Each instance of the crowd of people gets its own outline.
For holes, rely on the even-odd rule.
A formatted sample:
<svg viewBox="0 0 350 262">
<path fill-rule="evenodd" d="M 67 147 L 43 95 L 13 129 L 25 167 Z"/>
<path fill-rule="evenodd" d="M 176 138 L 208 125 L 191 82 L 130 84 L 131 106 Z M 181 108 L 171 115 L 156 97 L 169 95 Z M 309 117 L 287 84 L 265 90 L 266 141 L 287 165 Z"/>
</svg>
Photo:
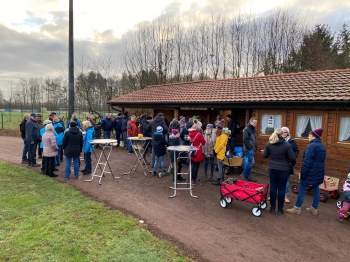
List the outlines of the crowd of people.
<svg viewBox="0 0 350 262">
<path fill-rule="evenodd" d="M 185 153 L 169 153 L 169 162 L 172 167 L 177 160 L 177 169 L 172 178 L 181 181 L 187 180 L 179 174 L 184 166 L 188 167 L 191 160 L 192 185 L 202 185 L 201 173 L 205 182 L 209 181 L 214 185 L 220 185 L 223 178 L 223 162 L 228 150 L 233 152 L 236 145 L 236 135 L 241 131 L 238 123 L 230 114 L 226 116 L 227 128 L 220 114 L 213 123 L 206 124 L 201 116 L 194 116 L 186 121 L 186 118 L 182 116 L 169 122 L 162 112 L 155 116 L 142 115 L 137 126 L 136 115 L 129 116 L 128 112 L 118 113 L 115 118 L 110 113 L 97 124 L 88 113 L 85 121 L 81 122 L 74 113 L 68 121 L 66 127 L 60 118 L 55 112 L 51 112 L 47 120 L 42 121 L 42 115 L 26 114 L 20 126 L 21 133 L 24 144 L 22 155 L 22 162 L 32 167 L 38 167 L 37 158 L 43 158 L 41 172 L 51 177 L 57 177 L 55 173 L 63 160 L 63 154 L 66 158 L 65 179 L 69 180 L 71 172 L 71 162 L 74 167 L 73 173 L 75 178 L 79 178 L 80 156 L 83 151 L 85 166 L 81 171 L 83 175 L 91 174 L 92 170 L 91 154 L 96 148 L 88 142 L 100 138 L 110 139 L 115 130 L 116 147 L 122 146 L 130 154 L 134 154 L 132 143 L 128 138 L 143 134 L 143 136 L 152 138 L 152 143 L 146 143 L 142 156 L 146 164 L 151 164 L 153 175 L 157 175 L 157 169 L 159 164 L 162 172 L 166 172 L 165 159 L 167 153 L 166 146 L 192 145 L 198 148 L 190 157 Z M 289 127 L 275 128 L 262 152 L 262 158 L 268 158 L 268 173 L 270 181 L 270 214 L 284 215 L 284 204 L 289 202 L 289 176 L 294 173 L 293 167 L 299 154 L 299 149 L 295 140 L 291 137 Z M 312 186 L 314 197 L 312 207 L 306 208 L 306 212 L 317 215 L 320 198 L 319 185 L 324 182 L 326 149 L 321 140 L 323 128 L 312 130 L 309 134 L 309 144 L 303 152 L 300 176 L 299 194 L 294 207 L 287 209 L 287 213 L 300 215 L 306 192 L 308 186 Z M 243 130 L 243 147 L 247 162 L 240 176 L 244 181 L 256 182 L 251 173 L 255 160 L 255 156 L 258 148 L 256 127 L 258 122 L 253 116 Z M 146 156 L 151 152 L 151 163 L 147 161 Z M 204 162 L 203 172 L 199 171 L 201 162 Z M 218 170 L 218 177 L 214 178 L 215 166 Z M 350 191 L 350 182 L 346 182 L 346 190 Z M 346 203 L 350 202 L 347 195 Z M 339 223 L 343 220 L 339 218 Z"/>
</svg>

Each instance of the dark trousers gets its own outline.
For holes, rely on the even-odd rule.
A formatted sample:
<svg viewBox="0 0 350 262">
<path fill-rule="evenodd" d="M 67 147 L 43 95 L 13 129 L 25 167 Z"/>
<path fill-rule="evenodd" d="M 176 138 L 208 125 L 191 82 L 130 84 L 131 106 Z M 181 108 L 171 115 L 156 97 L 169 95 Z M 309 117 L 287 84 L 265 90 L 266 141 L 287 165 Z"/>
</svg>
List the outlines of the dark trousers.
<svg viewBox="0 0 350 262">
<path fill-rule="evenodd" d="M 41 171 L 44 175 L 44 172 L 46 175 L 46 157 L 44 156 L 42 158 Z"/>
<path fill-rule="evenodd" d="M 117 144 L 120 145 L 121 135 L 122 137 L 122 132 L 117 130 L 116 131 L 116 136 Z"/>
<path fill-rule="evenodd" d="M 285 196 L 285 192 L 286 184 L 290 174 L 289 170 L 284 171 L 280 170 L 272 169 L 268 169 L 268 172 L 270 180 L 270 205 L 273 210 L 276 206 L 276 197 L 277 195 L 278 208 L 279 210 L 283 209 Z"/>
<path fill-rule="evenodd" d="M 42 153 L 43 149 L 41 148 L 40 147 L 41 140 L 37 140 L 36 142 L 37 146 L 37 153 L 39 157 L 42 157 Z"/>
<path fill-rule="evenodd" d="M 31 144 L 29 141 L 28 146 L 28 165 L 31 165 L 36 164 L 35 153 L 36 155 L 36 141 L 33 141 Z"/>
<path fill-rule="evenodd" d="M 191 166 L 192 176 L 192 180 L 195 181 L 197 180 L 198 176 L 198 172 L 200 164 L 200 162 L 195 162 L 191 161 Z"/>
<path fill-rule="evenodd" d="M 54 173 L 55 164 L 54 166 L 55 157 L 45 157 L 45 174 L 50 176 L 54 174 L 53 171 Z"/>
</svg>

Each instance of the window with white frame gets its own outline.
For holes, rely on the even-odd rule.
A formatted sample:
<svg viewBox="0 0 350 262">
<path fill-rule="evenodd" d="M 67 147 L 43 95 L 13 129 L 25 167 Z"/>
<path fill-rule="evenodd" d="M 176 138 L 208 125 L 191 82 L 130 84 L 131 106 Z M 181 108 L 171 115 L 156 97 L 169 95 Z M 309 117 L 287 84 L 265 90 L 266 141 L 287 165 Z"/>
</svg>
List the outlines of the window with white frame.
<svg viewBox="0 0 350 262">
<path fill-rule="evenodd" d="M 338 140 L 341 141 L 350 142 L 350 117 L 341 116 L 339 119 L 339 133 Z"/>
<path fill-rule="evenodd" d="M 260 133 L 263 134 L 272 134 L 276 128 L 278 128 L 282 127 L 282 115 L 272 114 L 262 114 L 261 117 Z"/>
<path fill-rule="evenodd" d="M 297 115 L 296 120 L 296 137 L 308 137 L 308 133 L 311 131 L 322 127 L 322 116 L 318 116 L 316 115 L 312 116 L 304 115 Z"/>
</svg>

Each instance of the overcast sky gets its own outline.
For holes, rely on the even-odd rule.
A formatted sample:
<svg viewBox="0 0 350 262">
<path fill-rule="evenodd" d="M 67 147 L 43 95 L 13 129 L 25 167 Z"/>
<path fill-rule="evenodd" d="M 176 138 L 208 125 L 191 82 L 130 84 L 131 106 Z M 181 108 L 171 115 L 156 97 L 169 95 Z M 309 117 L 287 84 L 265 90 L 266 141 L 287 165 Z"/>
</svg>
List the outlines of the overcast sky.
<svg viewBox="0 0 350 262">
<path fill-rule="evenodd" d="M 182 16 L 207 14 L 213 11 L 227 15 L 231 15 L 238 11 L 242 13 L 258 13 L 267 12 L 276 8 L 281 7 L 297 11 L 308 20 L 309 24 L 314 25 L 318 23 L 330 25 L 333 31 L 339 31 L 343 23 L 350 25 L 350 1 L 338 0 L 267 0 L 131 0 L 74 0 L 74 46 L 76 55 L 85 52 L 96 54 L 118 54 L 121 49 L 123 37 L 137 24 L 143 21 L 150 21 L 161 15 L 178 15 Z M 0 0 L 0 89 L 7 93 L 12 83 L 15 84 L 20 78 L 41 77 L 57 77 L 68 69 L 68 18 L 69 0 Z"/>
</svg>

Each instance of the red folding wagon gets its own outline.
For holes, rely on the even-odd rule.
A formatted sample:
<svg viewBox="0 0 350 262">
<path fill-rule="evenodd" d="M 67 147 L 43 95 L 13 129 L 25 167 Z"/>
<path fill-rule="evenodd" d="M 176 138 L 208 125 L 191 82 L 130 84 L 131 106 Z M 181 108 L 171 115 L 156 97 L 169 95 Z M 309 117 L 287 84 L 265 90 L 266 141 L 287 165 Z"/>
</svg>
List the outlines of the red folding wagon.
<svg viewBox="0 0 350 262">
<path fill-rule="evenodd" d="M 257 205 L 252 208 L 252 214 L 257 217 L 261 216 L 262 210 L 266 209 L 267 205 L 267 194 L 269 185 L 262 184 L 256 183 L 240 180 L 234 180 L 226 178 L 221 181 L 220 191 L 221 191 L 220 205 L 224 208 L 234 200 L 242 201 L 252 203 Z"/>
</svg>

